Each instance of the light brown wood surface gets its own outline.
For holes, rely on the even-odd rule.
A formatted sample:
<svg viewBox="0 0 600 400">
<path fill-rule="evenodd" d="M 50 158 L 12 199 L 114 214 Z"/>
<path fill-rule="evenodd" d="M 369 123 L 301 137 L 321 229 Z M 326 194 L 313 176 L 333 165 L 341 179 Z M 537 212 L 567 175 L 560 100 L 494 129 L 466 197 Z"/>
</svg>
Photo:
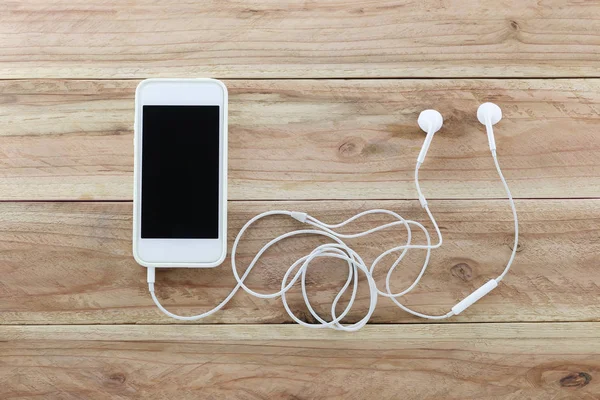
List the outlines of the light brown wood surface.
<svg viewBox="0 0 600 400">
<path fill-rule="evenodd" d="M 499 158 L 516 198 L 600 197 L 600 114 L 600 80 L 583 80 L 392 80 L 226 81 L 230 92 L 229 200 L 267 199 L 416 199 L 413 177 L 415 164 L 424 136 L 416 122 L 419 112 L 427 108 L 437 108 L 445 117 L 444 127 L 436 136 L 421 171 L 423 190 L 429 198 L 505 198 L 492 161 L 483 127 L 476 119 L 476 109 L 481 102 L 495 101 L 503 106 L 504 119 L 496 128 Z M 133 143 L 133 104 L 136 81 L 110 81 L 26 80 L 22 81 L 0 81 L 0 147 L 0 199 L 17 200 L 128 200 L 132 199 Z"/>
<path fill-rule="evenodd" d="M 142 78 L 148 76 L 210 76 L 226 78 L 387 77 L 521 77 L 535 76 L 554 77 L 598 77 L 600 14 L 600 6 L 596 1 L 526 0 L 515 1 L 429 0 L 411 2 L 394 0 L 331 0 L 309 1 L 279 0 L 237 1 L 69 0 L 38 0 L 23 2 L 4 0 L 0 2 L 0 76 L 8 78 Z"/>
<path fill-rule="evenodd" d="M 465 1 L 451 0 L 397 1 L 285 0 L 187 1 L 123 0 L 0 0 L 0 399 L 456 399 L 600 399 L 600 73 L 600 4 L 596 1 Z M 402 300 L 420 312 L 443 313 L 487 280 L 498 275 L 511 254 L 512 216 L 491 159 L 484 130 L 475 117 L 477 105 L 488 100 L 500 104 L 505 118 L 495 128 L 501 166 L 516 199 L 522 237 L 513 268 L 497 289 L 459 316 L 437 323 L 415 319 L 381 297 L 370 325 L 353 334 L 293 326 L 279 299 L 259 300 L 240 291 L 224 309 L 209 319 L 187 324 L 167 318 L 155 308 L 148 293 L 144 270 L 131 257 L 134 90 L 140 79 L 151 77 L 205 77 L 223 78 L 229 89 L 229 245 L 243 224 L 258 212 L 279 208 L 306 211 L 327 222 L 340 221 L 368 208 L 388 208 L 431 226 L 418 203 L 413 183 L 414 164 L 424 137 L 416 122 L 420 110 L 434 107 L 445 116 L 421 170 L 421 184 L 444 235 L 444 247 L 432 252 L 431 265 L 418 287 Z M 229 257 L 221 267 L 208 270 L 158 270 L 157 294 L 169 309 L 185 315 L 208 310 L 221 301 L 234 285 Z M 286 267 L 322 241 L 305 237 L 283 242 L 267 253 L 247 282 L 261 293 L 278 289 Z M 307 285 L 313 307 L 324 316 L 344 278 L 344 265 L 320 259 L 308 273 Z M 237 255 L 242 270 L 269 238 L 302 225 L 293 220 L 275 218 L 260 222 L 244 239 Z M 369 262 L 385 248 L 405 241 L 405 232 L 393 230 L 349 242 Z M 413 251 L 391 280 L 394 289 L 406 287 L 417 274 L 424 252 Z M 346 323 L 358 320 L 367 311 L 365 280 Z M 297 287 L 288 297 L 291 307 L 303 320 L 312 321 Z M 382 219 L 366 219 L 352 226 L 363 230 Z M 384 273 L 375 276 L 381 287 Z"/>
<path fill-rule="evenodd" d="M 0 342 L 0 397 L 14 399 L 35 397 L 104 399 L 110 397 L 156 399 L 170 398 L 187 399 L 275 399 L 366 399 L 482 399 L 596 399 L 600 386 L 596 378 L 600 371 L 600 323 L 509 324 L 396 325 L 367 327 L 355 334 L 306 329 L 298 326 L 120 326 L 83 327 L 75 326 L 23 327 L 0 326 L 0 334 L 8 338 L 10 342 Z"/>
<path fill-rule="evenodd" d="M 158 311 L 150 298 L 145 281 L 145 270 L 137 265 L 131 255 L 131 203 L 62 203 L 0 203 L 0 263 L 2 270 L 0 293 L 0 323 L 49 324 L 177 323 Z M 514 321 L 600 321 L 600 288 L 597 283 L 600 245 L 595 234 L 599 223 L 595 200 L 539 201 L 522 200 L 517 202 L 521 223 L 520 249 L 514 267 L 498 289 L 451 322 Z M 429 202 L 444 235 L 445 245 L 433 253 L 430 266 L 418 287 L 404 298 L 404 303 L 424 313 L 442 314 L 482 284 L 501 273 L 511 251 L 513 222 L 508 202 L 500 200 L 438 201 Z M 215 307 L 235 287 L 229 257 L 221 267 L 205 270 L 158 270 L 156 291 L 167 307 L 180 314 L 190 315 Z M 230 202 L 229 244 L 246 221 L 257 213 L 271 209 L 283 209 L 305 211 L 324 221 L 335 223 L 366 209 L 378 207 L 391 209 L 431 226 L 417 201 L 304 201 L 300 202 Z M 263 293 L 278 291 L 287 266 L 324 241 L 314 238 L 304 237 L 287 240 L 266 253 L 247 281 L 251 287 Z M 240 291 L 223 311 L 197 323 L 291 323 L 279 299 L 261 300 Z M 311 301 L 318 311 L 327 314 L 336 291 L 346 279 L 347 270 L 343 263 L 319 261 L 308 273 L 308 284 Z M 296 220 L 274 217 L 258 223 L 247 234 L 239 248 L 238 265 L 242 272 L 258 250 L 276 235 L 303 227 Z M 387 248 L 406 242 L 404 229 L 391 230 L 349 242 L 368 263 Z M 394 290 L 399 291 L 408 286 L 417 275 L 424 258 L 424 252 L 413 250 L 392 280 Z M 382 298 L 373 317 L 374 323 L 422 322 L 397 308 L 391 301 Z M 355 308 L 347 321 L 359 320 L 368 310 L 367 286 L 363 278 Z M 297 316 L 313 321 L 301 299 L 299 286 L 287 297 Z M 383 219 L 368 218 L 355 224 L 348 231 L 364 230 Z M 375 276 L 381 288 L 387 267 L 394 261 L 390 256 Z M 424 244 L 424 236 L 415 233 L 414 240 Z"/>
</svg>

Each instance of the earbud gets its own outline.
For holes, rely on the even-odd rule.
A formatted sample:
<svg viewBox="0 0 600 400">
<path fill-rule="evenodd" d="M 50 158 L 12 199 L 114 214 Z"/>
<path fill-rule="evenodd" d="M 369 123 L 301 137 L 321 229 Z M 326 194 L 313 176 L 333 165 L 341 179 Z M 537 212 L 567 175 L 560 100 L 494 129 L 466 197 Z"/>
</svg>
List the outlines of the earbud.
<svg viewBox="0 0 600 400">
<path fill-rule="evenodd" d="M 435 133 L 440 130 L 443 124 L 443 118 L 441 114 L 437 111 L 432 109 L 428 109 L 421 112 L 418 118 L 418 125 L 423 131 L 427 133 L 426 137 L 421 150 L 417 159 L 418 163 L 423 163 L 428 150 L 432 140 Z"/>
<path fill-rule="evenodd" d="M 486 130 L 488 138 L 490 150 L 495 153 L 496 147 L 495 140 L 492 126 L 499 122 L 502 118 L 502 112 L 499 106 L 493 103 L 487 102 L 480 105 L 477 112 L 477 117 L 480 123 L 486 126 Z"/>
</svg>

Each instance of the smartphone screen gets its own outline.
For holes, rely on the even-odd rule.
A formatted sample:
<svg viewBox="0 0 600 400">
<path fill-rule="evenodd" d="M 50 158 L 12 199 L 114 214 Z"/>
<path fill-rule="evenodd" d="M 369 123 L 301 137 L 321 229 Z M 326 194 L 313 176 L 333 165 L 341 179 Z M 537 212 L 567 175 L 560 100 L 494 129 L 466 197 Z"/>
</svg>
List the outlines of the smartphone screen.
<svg viewBox="0 0 600 400">
<path fill-rule="evenodd" d="M 220 149 L 219 137 L 220 111 L 218 105 L 145 105 L 142 110 L 141 237 L 152 239 L 219 239 L 219 161 Z"/>
</svg>

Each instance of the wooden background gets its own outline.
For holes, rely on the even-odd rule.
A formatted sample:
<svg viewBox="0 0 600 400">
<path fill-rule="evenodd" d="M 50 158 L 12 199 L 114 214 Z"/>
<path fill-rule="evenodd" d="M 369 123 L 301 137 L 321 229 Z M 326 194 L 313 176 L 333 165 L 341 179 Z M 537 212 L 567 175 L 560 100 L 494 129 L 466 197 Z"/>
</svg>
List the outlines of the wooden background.
<svg viewBox="0 0 600 400">
<path fill-rule="evenodd" d="M 168 1 L 139 0 L 0 0 L 0 399 L 198 398 L 203 399 L 600 399 L 600 72 L 600 1 L 492 1 L 426 0 L 417 1 L 291 0 Z M 493 101 L 501 106 L 505 117 L 496 129 L 499 158 L 516 200 L 522 234 L 514 267 L 496 291 L 459 316 L 434 325 L 410 316 L 382 298 L 370 325 L 354 335 L 292 326 L 279 300 L 259 300 L 240 292 L 224 310 L 195 324 L 181 324 L 160 314 L 148 295 L 144 271 L 131 256 L 134 89 L 146 77 L 208 77 L 222 78 L 230 90 L 229 243 L 245 221 L 260 211 L 277 208 L 304 210 L 326 221 L 337 221 L 369 208 L 391 208 L 412 219 L 426 221 L 412 182 L 414 164 L 424 136 L 415 123 L 420 110 L 439 109 L 445 120 L 421 171 L 423 189 L 446 237 L 421 284 L 403 301 L 421 312 L 442 313 L 502 269 L 511 252 L 512 215 L 488 151 L 486 137 L 474 114 L 480 102 Z M 234 286 L 229 260 L 214 270 L 171 270 L 157 272 L 158 296 L 174 311 L 190 315 L 214 307 Z M 290 262 L 309 251 L 319 241 L 307 238 L 282 243 L 267 253 L 249 280 L 251 287 L 264 291 L 275 289 Z M 344 266 L 325 262 L 307 277 L 317 310 L 326 311 L 344 276 Z M 256 250 L 277 233 L 298 227 L 294 221 L 276 218 L 261 222 L 240 248 L 240 263 L 246 265 Z M 403 233 L 388 233 L 350 242 L 368 260 L 404 238 Z M 413 279 L 424 256 L 416 251 L 392 281 L 398 289 Z M 295 312 L 310 321 L 297 289 L 289 298 Z M 358 319 L 368 308 L 364 290 L 348 322 Z"/>
</svg>

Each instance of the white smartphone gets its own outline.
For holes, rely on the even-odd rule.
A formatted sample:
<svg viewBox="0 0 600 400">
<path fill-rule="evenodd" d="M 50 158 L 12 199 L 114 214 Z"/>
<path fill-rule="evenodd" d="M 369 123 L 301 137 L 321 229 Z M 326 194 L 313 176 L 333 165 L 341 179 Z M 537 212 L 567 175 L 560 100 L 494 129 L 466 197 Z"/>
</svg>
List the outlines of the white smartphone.
<svg viewBox="0 0 600 400">
<path fill-rule="evenodd" d="M 213 267 L 222 263 L 227 253 L 227 114 L 228 94 L 225 85 L 221 81 L 210 79 L 147 79 L 138 84 L 135 99 L 134 151 L 134 177 L 133 256 L 139 264 L 146 267 Z"/>
</svg>

